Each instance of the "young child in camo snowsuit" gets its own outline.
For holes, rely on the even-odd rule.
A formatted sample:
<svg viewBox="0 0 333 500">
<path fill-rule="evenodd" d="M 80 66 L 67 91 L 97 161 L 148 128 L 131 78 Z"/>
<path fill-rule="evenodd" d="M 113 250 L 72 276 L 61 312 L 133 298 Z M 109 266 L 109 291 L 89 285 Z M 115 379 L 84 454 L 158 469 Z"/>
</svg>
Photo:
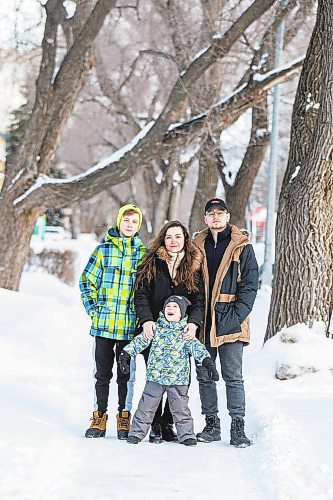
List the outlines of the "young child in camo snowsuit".
<svg viewBox="0 0 333 500">
<path fill-rule="evenodd" d="M 148 361 L 146 376 L 146 384 L 137 410 L 134 415 L 131 429 L 127 441 L 132 444 L 137 444 L 145 437 L 153 420 L 154 414 L 165 391 L 167 392 L 170 408 L 177 431 L 178 442 L 189 447 L 197 444 L 194 432 L 192 416 L 188 404 L 188 390 L 190 370 L 189 353 L 207 369 L 210 378 L 218 381 L 218 374 L 210 356 L 204 345 L 196 339 L 187 341 L 183 340 L 183 332 L 187 324 L 186 309 L 190 303 L 188 299 L 182 296 L 173 295 L 166 300 L 163 309 L 156 324 Z M 147 348 L 151 341 L 144 338 L 143 334 L 140 334 L 129 344 L 122 351 L 119 358 L 119 368 L 124 373 L 128 373 L 129 369 L 131 356 L 134 356 Z"/>
</svg>

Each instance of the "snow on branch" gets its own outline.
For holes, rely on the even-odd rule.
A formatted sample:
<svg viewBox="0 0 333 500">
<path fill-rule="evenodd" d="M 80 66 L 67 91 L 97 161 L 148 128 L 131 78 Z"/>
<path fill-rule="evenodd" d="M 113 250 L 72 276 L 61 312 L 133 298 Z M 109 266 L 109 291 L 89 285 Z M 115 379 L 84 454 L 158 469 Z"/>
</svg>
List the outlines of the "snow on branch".
<svg viewBox="0 0 333 500">
<path fill-rule="evenodd" d="M 221 112 L 225 113 L 232 106 L 241 108 L 243 113 L 245 110 L 244 105 L 239 103 L 241 99 L 243 102 L 247 100 L 249 104 L 248 108 L 253 104 L 252 99 L 261 95 L 262 92 L 267 90 L 284 81 L 299 70 L 301 67 L 305 56 L 302 56 L 280 67 L 261 75 L 255 74 L 251 80 L 242 84 L 231 93 L 213 105 L 212 107 L 184 122 L 179 122 L 171 124 L 168 129 L 168 134 L 182 133 L 193 125 L 199 122 L 203 123 L 205 120 L 213 114 L 219 115 Z"/>
<path fill-rule="evenodd" d="M 66 179 L 55 179 L 43 174 L 39 175 L 35 183 L 22 195 L 14 200 L 13 204 L 16 205 L 20 203 L 29 195 L 34 191 L 46 184 L 61 185 L 75 183 L 87 177 L 98 170 L 102 170 L 117 162 L 133 149 L 139 142 L 144 139 L 147 134 L 154 124 L 154 121 L 151 121 L 133 138 L 131 142 L 127 144 L 122 148 L 117 151 L 110 156 L 102 160 L 83 173 Z"/>
<path fill-rule="evenodd" d="M 296 65 L 300 63 L 303 63 L 305 56 L 303 55 L 298 58 L 295 59 L 276 69 L 276 68 L 266 73 L 260 74 L 262 73 L 254 73 L 253 78 L 253 80 L 258 82 L 262 82 L 268 79 L 272 76 L 273 76 L 277 73 L 280 73 L 292 68 Z"/>
</svg>

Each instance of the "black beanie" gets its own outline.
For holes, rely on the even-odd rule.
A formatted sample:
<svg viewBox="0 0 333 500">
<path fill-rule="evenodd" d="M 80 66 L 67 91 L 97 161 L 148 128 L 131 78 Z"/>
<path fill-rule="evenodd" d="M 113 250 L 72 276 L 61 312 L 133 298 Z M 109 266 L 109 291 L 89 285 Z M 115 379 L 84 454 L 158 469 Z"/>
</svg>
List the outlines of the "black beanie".
<svg viewBox="0 0 333 500">
<path fill-rule="evenodd" d="M 171 295 L 171 296 L 167 298 L 164 304 L 163 309 L 163 313 L 165 313 L 165 309 L 166 305 L 170 302 L 174 302 L 177 303 L 180 309 L 181 313 L 181 318 L 185 318 L 187 307 L 192 304 L 191 303 L 186 297 L 178 295 Z"/>
</svg>

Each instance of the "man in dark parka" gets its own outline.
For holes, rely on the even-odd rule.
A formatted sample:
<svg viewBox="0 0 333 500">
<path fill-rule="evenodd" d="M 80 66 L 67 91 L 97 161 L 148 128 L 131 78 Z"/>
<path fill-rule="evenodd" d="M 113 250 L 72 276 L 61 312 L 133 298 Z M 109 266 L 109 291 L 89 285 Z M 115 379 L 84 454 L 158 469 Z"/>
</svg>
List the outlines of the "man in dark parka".
<svg viewBox="0 0 333 500">
<path fill-rule="evenodd" d="M 206 202 L 204 219 L 208 228 L 195 235 L 194 242 L 204 253 L 203 269 L 206 303 L 205 325 L 200 335 L 200 339 L 205 345 L 214 361 L 219 353 L 222 376 L 226 386 L 227 406 L 231 419 L 230 444 L 239 447 L 245 447 L 251 444 L 244 431 L 245 401 L 244 383 L 242 373 L 243 347 L 249 343 L 249 315 L 252 309 L 258 288 L 258 266 L 252 245 L 249 243 L 248 236 L 237 227 L 229 224 L 230 214 L 226 203 L 217 197 Z M 209 442 L 221 440 L 221 435 L 216 386 L 215 382 L 209 379 L 201 367 L 197 365 L 197 374 L 202 410 L 206 420 L 206 424 L 202 432 L 197 434 L 198 441 Z"/>
</svg>

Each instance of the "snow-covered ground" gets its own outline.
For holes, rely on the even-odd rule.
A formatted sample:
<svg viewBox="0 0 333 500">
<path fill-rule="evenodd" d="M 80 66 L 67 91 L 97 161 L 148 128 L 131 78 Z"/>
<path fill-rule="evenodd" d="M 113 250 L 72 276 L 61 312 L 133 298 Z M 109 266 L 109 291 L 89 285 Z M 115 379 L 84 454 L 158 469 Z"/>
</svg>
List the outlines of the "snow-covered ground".
<svg viewBox="0 0 333 500">
<path fill-rule="evenodd" d="M 83 437 L 93 408 L 92 340 L 89 336 L 89 321 L 81 305 L 78 290 L 62 284 L 54 277 L 39 273 L 24 273 L 19 293 L 0 289 L 0 387 L 1 401 L 0 424 L 0 499 L 64 500 L 163 499 L 216 499 L 231 500 L 272 499 L 284 500 L 333 499 L 333 482 L 330 463 L 333 438 L 333 342 L 325 338 L 319 326 L 310 331 L 299 325 L 286 332 L 299 340 L 295 343 L 280 342 L 280 334 L 262 346 L 269 303 L 269 290 L 260 290 L 252 317 L 252 344 L 245 349 L 244 366 L 247 401 L 246 431 L 255 444 L 247 449 L 236 449 L 228 445 L 230 420 L 225 409 L 224 384 L 219 382 L 220 415 L 222 420 L 222 442 L 203 444 L 189 448 L 171 443 L 152 445 L 147 440 L 135 446 L 117 440 L 115 426 L 116 404 L 116 384 L 112 379 L 109 409 L 109 422 L 106 439 L 88 440 Z M 279 381 L 275 377 L 276 365 L 285 363 L 294 368 L 311 365 L 315 371 L 290 380 Z M 200 431 L 204 423 L 200 410 L 197 383 L 193 374 L 190 390 L 190 405 L 195 422 L 196 431 Z M 135 410 L 144 384 L 144 365 L 142 356 L 138 356 L 137 378 L 134 405 Z"/>
</svg>

